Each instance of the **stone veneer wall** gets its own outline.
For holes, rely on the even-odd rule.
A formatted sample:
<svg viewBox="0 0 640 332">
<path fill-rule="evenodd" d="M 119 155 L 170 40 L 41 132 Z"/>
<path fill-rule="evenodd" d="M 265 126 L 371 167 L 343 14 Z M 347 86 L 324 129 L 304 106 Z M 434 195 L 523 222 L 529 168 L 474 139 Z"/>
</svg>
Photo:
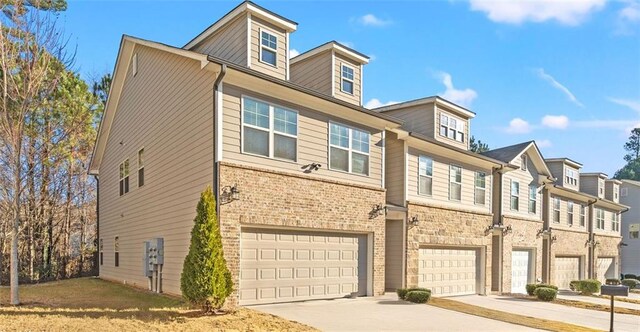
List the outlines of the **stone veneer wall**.
<svg viewBox="0 0 640 332">
<path fill-rule="evenodd" d="M 220 205 L 220 219 L 225 257 L 233 278 L 235 291 L 228 300 L 229 304 L 236 305 L 238 300 L 240 253 L 240 232 L 242 227 L 279 227 L 290 229 L 367 233 L 373 233 L 373 295 L 382 295 L 385 289 L 385 219 L 384 214 L 370 220 L 369 214 L 375 204 L 385 203 L 385 191 L 381 188 L 369 187 L 315 178 L 311 175 L 295 174 L 267 170 L 223 162 L 220 168 L 220 187 L 237 184 L 240 194 L 239 200 Z"/>
<path fill-rule="evenodd" d="M 491 275 L 491 233 L 485 233 L 485 229 L 492 224 L 493 215 L 463 211 L 425 205 L 413 202 L 408 202 L 408 217 L 418 216 L 420 225 L 408 228 L 407 251 L 407 287 L 414 287 L 418 285 L 419 247 L 426 246 L 473 247 L 480 249 L 484 255 L 484 260 L 480 263 L 485 265 L 483 279 L 484 289 L 479 289 L 478 292 L 486 294 L 490 293 Z"/>
<path fill-rule="evenodd" d="M 503 236 L 503 248 L 502 257 L 503 261 L 502 280 L 502 293 L 511 293 L 511 266 L 512 262 L 511 255 L 513 249 L 527 249 L 533 251 L 535 262 L 535 269 L 534 278 L 529 282 L 536 282 L 536 278 L 542 278 L 542 258 L 544 254 L 542 246 L 542 236 L 537 236 L 537 231 L 543 228 L 543 222 L 523 219 L 505 216 L 503 219 L 504 226 L 512 226 L 512 232 Z"/>
<path fill-rule="evenodd" d="M 588 278 L 588 259 L 589 247 L 585 244 L 589 237 L 588 232 L 563 230 L 554 228 L 552 231 L 551 236 L 556 236 L 557 240 L 551 244 L 549 278 L 550 278 L 549 283 L 556 284 L 555 277 L 555 257 L 560 256 L 581 256 L 581 279 L 585 279 Z"/>
<path fill-rule="evenodd" d="M 597 257 L 615 257 L 614 262 L 616 266 L 616 270 L 618 275 L 620 272 L 620 252 L 619 250 L 622 239 L 620 236 L 610 236 L 606 235 L 594 234 L 594 240 L 599 243 L 594 250 L 594 256 L 595 258 L 593 262 L 594 265 L 592 269 L 594 272 L 593 278 L 597 278 L 596 274 L 597 272 Z"/>
</svg>

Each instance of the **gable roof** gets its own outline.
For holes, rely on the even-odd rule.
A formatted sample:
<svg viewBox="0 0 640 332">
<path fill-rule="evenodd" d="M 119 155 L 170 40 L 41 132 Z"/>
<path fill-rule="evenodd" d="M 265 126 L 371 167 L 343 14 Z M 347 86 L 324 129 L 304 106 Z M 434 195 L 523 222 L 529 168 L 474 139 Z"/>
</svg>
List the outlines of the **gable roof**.
<svg viewBox="0 0 640 332">
<path fill-rule="evenodd" d="M 415 106 L 423 105 L 433 103 L 441 105 L 446 107 L 458 113 L 469 118 L 475 118 L 476 113 L 466 108 L 452 102 L 439 96 L 431 96 L 427 97 L 416 99 L 394 104 L 380 107 L 373 109 L 377 112 L 383 113 L 405 108 Z"/>
<path fill-rule="evenodd" d="M 640 181 L 630 180 L 626 179 L 622 179 L 621 182 L 624 183 L 635 186 L 640 187 Z"/>
<path fill-rule="evenodd" d="M 550 163 L 560 162 L 564 163 L 576 168 L 582 168 L 583 166 L 582 164 L 569 158 L 563 157 L 561 158 L 551 158 L 545 159 L 545 162 L 552 162 Z"/>
<path fill-rule="evenodd" d="M 298 62 L 314 56 L 329 50 L 333 50 L 337 53 L 346 57 L 360 64 L 367 64 L 370 58 L 363 54 L 336 41 L 330 41 L 298 55 L 290 60 L 290 64 L 294 64 Z"/>
<path fill-rule="evenodd" d="M 551 176 L 551 172 L 545 162 L 545 160 L 535 142 L 536 141 L 528 141 L 522 143 L 495 149 L 481 153 L 482 155 L 499 160 L 506 163 L 511 163 L 528 150 L 533 149 L 535 158 L 532 161 L 539 172 L 547 176 Z"/>
</svg>

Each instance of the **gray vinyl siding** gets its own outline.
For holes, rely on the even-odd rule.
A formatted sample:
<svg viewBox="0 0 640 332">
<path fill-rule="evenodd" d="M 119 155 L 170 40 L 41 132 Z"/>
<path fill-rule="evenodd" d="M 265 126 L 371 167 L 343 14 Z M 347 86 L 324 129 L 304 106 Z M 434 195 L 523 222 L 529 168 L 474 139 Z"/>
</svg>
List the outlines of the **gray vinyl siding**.
<svg viewBox="0 0 640 332">
<path fill-rule="evenodd" d="M 535 169 L 535 167 L 531 161 L 531 157 L 527 153 L 527 162 L 528 160 L 527 170 L 525 171 L 520 168 L 522 163 L 520 157 L 516 158 L 511 164 L 520 167 L 503 175 L 503 189 L 502 187 L 503 201 L 502 212 L 506 215 L 511 215 L 523 218 L 541 220 L 542 214 L 542 195 L 541 188 L 538 184 L 539 173 Z M 511 210 L 511 183 L 516 180 L 519 184 L 519 203 L 518 210 Z M 534 184 L 537 188 L 536 205 L 536 214 L 529 213 L 529 186 Z"/>
<path fill-rule="evenodd" d="M 245 14 L 240 16 L 200 43 L 193 48 L 193 51 L 212 55 L 219 58 L 224 59 L 243 66 L 247 66 L 247 16 Z"/>
<path fill-rule="evenodd" d="M 406 201 L 405 194 L 405 160 L 405 141 L 397 139 L 397 135 L 392 132 L 386 132 L 385 159 L 385 181 L 387 202 L 395 205 L 404 206 Z"/>
<path fill-rule="evenodd" d="M 402 288 L 403 263 L 403 240 L 404 236 L 403 229 L 404 224 L 402 220 L 386 220 L 385 252 L 385 289 L 389 291 L 394 291 L 398 288 Z"/>
<path fill-rule="evenodd" d="M 285 31 L 265 21 L 254 16 L 251 16 L 251 51 L 250 68 L 263 73 L 268 74 L 280 79 L 286 79 L 287 69 L 287 59 L 286 61 L 288 46 L 286 40 L 286 35 Z M 261 28 L 277 37 L 277 59 L 275 67 L 269 64 L 260 61 L 260 49 L 261 45 L 260 36 L 260 30 Z"/>
<path fill-rule="evenodd" d="M 492 174 L 491 169 L 484 169 L 457 161 L 427 153 L 413 148 L 409 148 L 407 184 L 408 190 L 408 200 L 420 203 L 429 203 L 454 208 L 463 208 L 469 210 L 474 210 L 487 213 L 491 212 L 492 184 Z M 418 161 L 420 154 L 433 159 L 433 169 L 432 196 L 423 195 L 418 193 Z M 449 200 L 449 185 L 450 165 L 454 165 L 462 167 L 462 184 L 461 201 Z M 486 173 L 485 194 L 485 204 L 481 205 L 475 204 L 474 197 L 475 199 L 475 171 L 480 171 Z"/>
<path fill-rule="evenodd" d="M 630 210 L 622 215 L 621 231 L 623 236 L 622 242 L 628 245 L 621 248 L 621 272 L 624 273 L 640 274 L 640 260 L 637 253 L 640 252 L 640 239 L 630 239 L 629 225 L 634 224 L 640 224 L 640 187 L 638 186 L 623 182 L 622 186 L 620 187 L 626 189 L 626 196 L 620 196 L 621 203 L 630 207 Z"/>
<path fill-rule="evenodd" d="M 455 115 L 447 110 L 442 108 L 436 108 L 435 120 L 434 137 L 438 140 L 447 144 L 458 147 L 463 149 L 468 150 L 468 144 L 470 128 L 469 129 L 470 124 L 469 120 L 457 115 Z M 465 124 L 464 135 L 464 142 L 457 141 L 444 136 L 440 135 L 440 114 L 443 113 L 450 117 L 454 117 L 457 121 L 461 121 Z"/>
<path fill-rule="evenodd" d="M 332 56 L 330 51 L 327 51 L 315 56 L 302 60 L 290 65 L 290 80 L 295 83 L 307 87 L 316 91 L 330 96 L 332 92 L 332 84 L 331 80 L 332 76 L 331 68 Z"/>
<path fill-rule="evenodd" d="M 344 121 L 337 117 L 331 117 L 307 107 L 300 106 L 287 101 L 277 100 L 270 97 L 253 93 L 231 85 L 224 85 L 223 122 L 223 157 L 225 161 L 280 171 L 287 171 L 302 175 L 304 170 L 300 167 L 313 163 L 319 163 L 323 166 L 317 171 L 314 171 L 311 175 L 326 179 L 344 181 L 355 184 L 379 187 L 382 185 L 382 152 L 381 143 L 382 131 L 370 128 L 365 128 L 357 124 Z M 298 157 L 297 162 L 284 161 L 242 153 L 241 144 L 241 99 L 243 95 L 275 104 L 298 112 Z M 328 161 L 329 155 L 328 143 L 329 121 L 369 131 L 370 137 L 369 175 L 367 176 L 332 170 L 329 169 Z"/>
<path fill-rule="evenodd" d="M 137 45 L 134 51 L 138 54 L 138 74 L 134 77 L 129 69 L 100 168 L 100 237 L 104 242 L 104 264 L 100 266 L 100 277 L 146 288 L 147 280 L 142 271 L 142 242 L 155 237 L 163 237 L 165 241 L 165 263 L 163 273 L 163 288 L 166 293 L 179 294 L 179 280 L 183 262 L 188 250 L 190 233 L 200 192 L 213 181 L 213 135 L 212 90 L 214 73 L 200 69 L 200 62 Z M 119 197 L 119 164 L 127 157 L 130 161 L 129 193 Z M 143 147 L 145 152 L 145 183 L 143 187 L 137 187 L 137 151 Z M 114 239 L 118 235 L 120 244 L 120 267 L 114 267 Z"/>
<path fill-rule="evenodd" d="M 587 232 L 589 221 L 589 209 L 586 202 L 582 202 L 568 199 L 561 196 L 557 196 L 552 194 L 548 207 L 549 219 L 549 223 L 550 227 L 555 228 L 559 228 L 569 230 Z M 560 214 L 559 223 L 554 222 L 553 217 L 553 206 L 555 197 L 560 198 Z M 574 218 L 573 225 L 569 226 L 567 215 L 568 209 L 568 202 L 571 201 L 574 203 Z M 580 227 L 580 205 L 584 205 L 586 207 L 585 212 L 585 225 Z"/>
<path fill-rule="evenodd" d="M 564 164 L 561 162 L 546 162 L 549 169 L 553 177 L 558 179 L 554 182 L 559 185 L 564 185 L 564 177 L 565 179 L 564 170 Z"/>
<path fill-rule="evenodd" d="M 361 79 L 361 66 L 358 64 L 353 62 L 334 52 L 334 58 L 335 56 L 334 65 L 334 79 L 335 83 L 334 85 L 335 89 L 334 93 L 334 97 L 357 105 L 361 105 L 362 82 Z M 342 63 L 354 69 L 354 91 L 353 95 L 348 93 L 342 92 L 341 81 L 341 73 Z"/>
<path fill-rule="evenodd" d="M 581 176 L 580 179 L 580 191 L 600 198 L 604 198 L 604 194 L 600 195 L 599 190 L 599 181 L 600 179 L 596 176 Z"/>
<path fill-rule="evenodd" d="M 434 103 L 429 104 L 413 106 L 387 112 L 383 113 L 400 119 L 404 121 L 402 127 L 405 131 L 414 132 L 433 138 L 435 134 L 435 122 Z"/>
<path fill-rule="evenodd" d="M 611 201 L 618 203 L 620 202 L 620 186 L 617 184 L 611 181 L 605 181 L 605 198 Z"/>
</svg>

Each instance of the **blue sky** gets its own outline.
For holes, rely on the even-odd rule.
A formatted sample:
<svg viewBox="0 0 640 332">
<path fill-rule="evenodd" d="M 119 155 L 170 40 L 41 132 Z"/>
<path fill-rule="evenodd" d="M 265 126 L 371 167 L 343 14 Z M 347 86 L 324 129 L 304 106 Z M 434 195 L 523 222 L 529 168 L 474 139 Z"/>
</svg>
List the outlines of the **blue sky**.
<svg viewBox="0 0 640 332">
<path fill-rule="evenodd" d="M 545 157 L 568 157 L 584 164 L 583 171 L 602 171 L 610 175 L 623 165 L 623 146 L 631 128 L 640 127 L 640 0 L 616 1 L 595 0 L 539 1 L 469 1 L 255 1 L 260 5 L 299 23 L 298 30 L 291 35 L 291 48 L 298 52 L 303 52 L 329 40 L 336 40 L 372 57 L 364 72 L 364 100 L 370 106 L 440 95 L 469 108 L 478 114 L 471 124 L 472 134 L 494 148 L 530 140 L 537 140 Z M 70 1 L 67 12 L 60 15 L 60 21 L 77 50 L 75 66 L 87 80 L 112 70 L 122 33 L 177 46 L 181 46 L 237 5 L 239 1 Z"/>
</svg>

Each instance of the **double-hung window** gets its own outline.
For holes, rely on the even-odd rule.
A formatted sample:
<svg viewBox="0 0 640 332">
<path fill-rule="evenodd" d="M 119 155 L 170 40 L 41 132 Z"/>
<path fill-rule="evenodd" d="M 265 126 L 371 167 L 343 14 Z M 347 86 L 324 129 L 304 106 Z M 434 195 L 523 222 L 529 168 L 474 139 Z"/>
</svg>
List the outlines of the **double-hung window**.
<svg viewBox="0 0 640 332">
<path fill-rule="evenodd" d="M 450 116 L 440 112 L 440 135 L 461 142 L 465 142 L 465 125 L 463 121 Z"/>
<path fill-rule="evenodd" d="M 619 214 L 614 212 L 612 214 L 612 231 L 617 232 L 619 232 L 620 228 L 620 225 Z"/>
<path fill-rule="evenodd" d="M 342 64 L 341 67 L 341 91 L 353 95 L 354 93 L 354 69 L 351 67 L 344 64 Z"/>
<path fill-rule="evenodd" d="M 119 192 L 120 196 L 121 196 L 129 192 L 129 159 L 124 160 L 119 166 Z"/>
<path fill-rule="evenodd" d="M 511 193 L 510 206 L 511 210 L 518 211 L 519 209 L 519 182 L 511 180 Z"/>
<path fill-rule="evenodd" d="M 553 222 L 558 223 L 560 222 L 560 208 L 561 202 L 559 198 L 553 198 Z"/>
<path fill-rule="evenodd" d="M 138 187 L 140 187 L 144 186 L 144 148 L 138 151 Z"/>
<path fill-rule="evenodd" d="M 485 205 L 486 201 L 486 173 L 477 171 L 475 174 L 475 179 L 474 200 L 475 204 Z"/>
<path fill-rule="evenodd" d="M 535 214 L 537 211 L 537 188 L 535 184 L 531 184 L 530 186 L 529 184 L 529 195 L 528 212 L 531 213 Z"/>
<path fill-rule="evenodd" d="M 573 225 L 574 212 L 573 207 L 574 209 L 574 204 L 572 201 L 568 201 L 567 204 L 567 221 L 568 225 Z"/>
<path fill-rule="evenodd" d="M 119 237 L 116 236 L 114 240 L 114 263 L 115 267 L 118 267 L 119 265 Z"/>
<path fill-rule="evenodd" d="M 329 127 L 330 136 L 329 145 L 330 160 L 329 169 L 354 173 L 364 175 L 369 175 L 369 156 L 370 134 L 365 131 L 330 122 Z"/>
<path fill-rule="evenodd" d="M 261 37 L 260 58 L 261 61 L 268 64 L 273 66 L 277 66 L 277 36 L 261 29 L 260 33 Z"/>
<path fill-rule="evenodd" d="M 602 229 L 602 231 L 605 227 L 605 211 L 602 209 L 596 209 L 596 228 L 598 229 Z"/>
<path fill-rule="evenodd" d="M 462 167 L 454 165 L 450 165 L 450 176 L 449 195 L 449 199 L 452 200 L 461 201 L 462 179 Z"/>
<path fill-rule="evenodd" d="M 294 111 L 282 108 L 271 104 L 246 97 L 243 97 L 243 152 L 267 157 L 293 161 L 297 161 L 297 141 L 298 113 Z"/>
<path fill-rule="evenodd" d="M 584 205 L 580 205 L 580 226 L 585 226 L 586 220 L 586 208 Z"/>
<path fill-rule="evenodd" d="M 568 184 L 576 186 L 578 183 L 577 176 L 577 171 L 572 169 L 567 169 L 565 172 L 565 182 Z"/>
<path fill-rule="evenodd" d="M 418 188 L 419 194 L 431 196 L 432 195 L 433 175 L 433 159 L 423 156 L 419 156 L 419 168 L 418 181 L 419 183 Z"/>
</svg>

